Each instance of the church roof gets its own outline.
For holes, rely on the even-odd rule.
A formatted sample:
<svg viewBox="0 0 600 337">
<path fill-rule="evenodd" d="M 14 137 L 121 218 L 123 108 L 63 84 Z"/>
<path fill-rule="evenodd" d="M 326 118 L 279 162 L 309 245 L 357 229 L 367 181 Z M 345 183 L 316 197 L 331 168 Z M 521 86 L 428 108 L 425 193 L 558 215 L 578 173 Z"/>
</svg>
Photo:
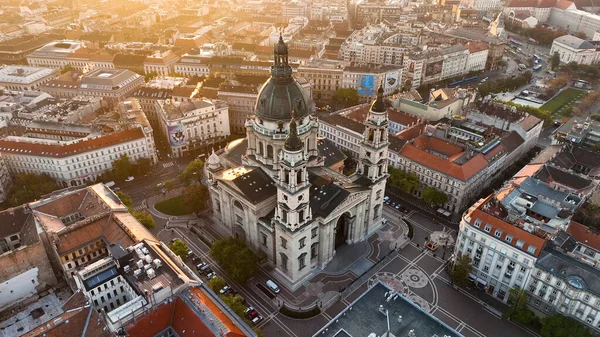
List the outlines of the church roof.
<svg viewBox="0 0 600 337">
<path fill-rule="evenodd" d="M 325 166 L 329 167 L 337 163 L 346 159 L 347 157 L 339 148 L 335 146 L 335 143 L 328 139 L 322 139 L 317 142 L 317 147 L 320 155 L 324 156 L 325 162 Z"/>
<path fill-rule="evenodd" d="M 254 168 L 253 170 L 234 179 L 233 182 L 238 189 L 243 193 L 247 200 L 255 204 L 257 204 L 277 194 L 277 190 L 271 178 L 260 168 Z"/>
<path fill-rule="evenodd" d="M 323 177 L 313 174 L 309 172 L 309 180 L 311 184 L 310 191 L 310 206 L 314 216 L 318 216 L 325 218 L 345 200 L 350 194 L 350 192 L 335 184 L 330 180 L 328 180 Z"/>
</svg>

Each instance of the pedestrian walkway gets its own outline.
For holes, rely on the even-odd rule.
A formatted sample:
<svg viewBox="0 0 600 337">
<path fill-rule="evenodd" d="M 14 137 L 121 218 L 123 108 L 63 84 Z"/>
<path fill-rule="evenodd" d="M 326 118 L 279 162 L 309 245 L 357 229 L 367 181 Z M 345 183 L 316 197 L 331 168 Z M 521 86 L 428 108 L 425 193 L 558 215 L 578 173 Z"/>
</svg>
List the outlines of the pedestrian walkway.
<svg viewBox="0 0 600 337">
<path fill-rule="evenodd" d="M 165 168 L 171 167 L 175 165 L 173 162 L 167 162 L 169 163 L 164 163 L 162 164 L 164 169 Z"/>
<path fill-rule="evenodd" d="M 141 211 L 146 209 L 146 206 L 142 204 L 140 205 L 135 206 L 134 205 L 133 210 L 137 211 Z"/>
</svg>

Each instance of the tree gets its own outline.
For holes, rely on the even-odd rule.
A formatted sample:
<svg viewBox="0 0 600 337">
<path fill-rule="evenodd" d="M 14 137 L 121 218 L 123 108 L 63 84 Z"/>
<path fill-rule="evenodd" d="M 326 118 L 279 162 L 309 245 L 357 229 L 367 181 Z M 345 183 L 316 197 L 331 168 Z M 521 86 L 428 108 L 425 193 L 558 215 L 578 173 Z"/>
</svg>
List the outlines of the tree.
<svg viewBox="0 0 600 337">
<path fill-rule="evenodd" d="M 141 157 L 136 160 L 134 167 L 135 165 L 135 170 L 134 170 L 136 174 L 141 175 L 148 173 L 151 173 L 153 169 L 152 164 L 152 160 L 149 158 L 143 157 Z"/>
<path fill-rule="evenodd" d="M 215 241 L 212 246 L 210 254 L 216 261 L 227 273 L 234 282 L 244 283 L 256 273 L 258 266 L 258 259 L 242 239 L 236 238 L 227 239 Z"/>
<path fill-rule="evenodd" d="M 42 196 L 57 190 L 57 182 L 48 175 L 41 175 L 26 173 L 21 174 L 14 175 L 12 186 L 8 194 L 9 196 L 7 200 L 8 205 L 12 207 L 18 206 L 38 199 Z"/>
<path fill-rule="evenodd" d="M 515 288 L 511 288 L 509 292 L 509 297 L 508 302 L 509 306 L 505 313 L 506 317 L 518 323 L 531 328 L 538 329 L 541 323 L 539 319 L 532 310 L 528 308 L 527 301 L 527 296 L 524 290 Z"/>
<path fill-rule="evenodd" d="M 69 64 L 65 65 L 61 70 L 61 74 L 63 74 L 73 70 L 72 66 Z"/>
<path fill-rule="evenodd" d="M 569 337 L 573 336 L 582 337 L 591 337 L 592 335 L 589 331 L 584 325 L 573 319 L 559 314 L 553 314 L 555 315 L 548 316 L 542 319 L 541 337 Z"/>
<path fill-rule="evenodd" d="M 133 204 L 131 197 L 122 191 L 118 191 L 114 193 L 119 197 L 119 198 L 124 205 L 131 211 Z"/>
<path fill-rule="evenodd" d="M 406 172 L 402 170 L 393 168 L 392 166 L 388 167 L 388 172 L 390 173 L 390 177 L 388 180 L 390 184 L 397 187 L 402 191 L 406 193 L 411 193 L 420 187 L 420 183 L 417 175 L 412 172 Z"/>
<path fill-rule="evenodd" d="M 453 283 L 461 287 L 465 287 L 468 282 L 469 274 L 472 270 L 472 261 L 470 255 L 466 254 L 459 254 L 456 259 L 453 267 L 450 273 L 450 277 Z"/>
<path fill-rule="evenodd" d="M 191 212 L 195 213 L 199 212 L 205 208 L 205 202 L 207 198 L 208 194 L 208 189 L 202 184 L 196 184 L 194 185 L 189 185 L 183 190 L 182 195 L 183 202 L 186 208 Z"/>
<path fill-rule="evenodd" d="M 209 285 L 212 290 L 216 293 L 219 294 L 219 292 L 226 284 L 225 280 L 222 278 L 217 276 L 209 280 Z"/>
<path fill-rule="evenodd" d="M 360 100 L 360 97 L 357 90 L 352 88 L 341 88 L 337 90 L 332 99 L 334 103 L 338 109 L 353 106 L 359 104 Z"/>
<path fill-rule="evenodd" d="M 203 171 L 204 163 L 201 159 L 196 159 L 190 162 L 179 176 L 180 181 L 185 185 L 189 185 L 194 182 L 201 183 L 203 175 Z"/>
<path fill-rule="evenodd" d="M 556 50 L 552 55 L 550 59 L 550 62 L 552 70 L 553 70 L 560 65 L 560 55 Z"/>
<path fill-rule="evenodd" d="M 133 175 L 133 166 L 129 159 L 129 157 L 125 154 L 118 159 L 113 162 L 113 173 L 114 177 L 118 180 L 123 180 L 129 176 Z"/>
<path fill-rule="evenodd" d="M 583 32 L 580 31 L 578 32 L 573 33 L 573 36 L 577 37 L 584 40 L 587 40 L 587 35 Z"/>
<path fill-rule="evenodd" d="M 422 195 L 422 199 L 434 205 L 441 205 L 445 204 L 448 200 L 448 199 L 447 195 L 440 191 L 434 188 L 428 186 L 423 190 Z"/>
<path fill-rule="evenodd" d="M 174 239 L 176 240 L 172 243 L 168 245 L 169 249 L 175 254 L 179 256 L 183 259 L 187 258 L 187 253 L 189 249 L 187 243 L 179 239 Z"/>
<path fill-rule="evenodd" d="M 130 210 L 130 213 L 145 227 L 149 230 L 151 230 L 155 228 L 155 221 L 151 214 L 149 212 L 145 211 L 134 211 Z"/>
<path fill-rule="evenodd" d="M 221 296 L 221 298 L 225 303 L 225 304 L 231 308 L 233 312 L 237 314 L 239 317 L 244 318 L 245 316 L 245 311 L 247 307 L 244 303 L 245 301 L 243 297 L 239 295 L 234 295 L 236 296 Z"/>
<path fill-rule="evenodd" d="M 174 189 L 176 185 L 174 181 L 168 180 L 169 181 L 165 181 L 163 185 L 166 190 L 167 188 L 167 191 L 170 191 Z"/>
</svg>

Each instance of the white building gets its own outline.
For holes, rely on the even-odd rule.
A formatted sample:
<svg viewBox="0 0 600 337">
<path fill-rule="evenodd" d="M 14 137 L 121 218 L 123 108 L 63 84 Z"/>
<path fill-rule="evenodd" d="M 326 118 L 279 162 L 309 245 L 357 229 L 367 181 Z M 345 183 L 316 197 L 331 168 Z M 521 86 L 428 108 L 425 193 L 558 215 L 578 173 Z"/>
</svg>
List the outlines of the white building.
<svg viewBox="0 0 600 337">
<path fill-rule="evenodd" d="M 404 59 L 402 84 L 409 80 L 412 84 L 411 88 L 417 88 L 421 85 L 463 75 L 468 73 L 467 63 L 469 56 L 469 49 L 465 45 L 458 44 L 446 48 L 422 53 L 405 55 Z"/>
<path fill-rule="evenodd" d="M 160 131 L 170 143 L 172 157 L 178 158 L 196 150 L 201 150 L 206 151 L 216 143 L 226 140 L 230 133 L 228 105 L 221 101 L 211 101 L 199 99 L 194 99 L 185 102 L 171 101 L 157 101 L 157 112 Z"/>
<path fill-rule="evenodd" d="M 135 128 L 116 132 L 107 135 L 93 136 L 68 141 L 10 136 L 0 139 L 0 151 L 9 170 L 12 174 L 28 173 L 41 174 L 46 174 L 56 180 L 63 187 L 83 185 L 90 181 L 94 181 L 104 171 L 112 169 L 112 164 L 114 160 L 120 159 L 122 155 L 126 155 L 133 161 L 143 157 L 148 158 L 156 158 L 156 150 L 152 137 L 145 132 L 143 128 Z"/>
<path fill-rule="evenodd" d="M 312 104 L 300 85 L 292 76 L 292 70 L 288 62 L 288 49 L 281 38 L 274 49 L 275 59 L 271 77 L 262 88 L 257 99 L 255 117 L 247 121 L 247 139 L 230 145 L 224 152 L 230 168 L 224 169 L 216 153 L 208 159 L 206 167 L 214 218 L 227 231 L 246 240 L 251 248 L 265 254 L 267 262 L 275 268 L 272 276 L 282 284 L 294 290 L 313 274 L 314 268 L 324 268 L 333 259 L 336 249 L 345 244 L 351 244 L 365 240 L 380 227 L 383 198 L 387 174 L 387 154 L 388 138 L 386 109 L 383 100 L 383 88 L 379 89 L 366 121 L 359 157 L 361 164 L 355 177 L 347 177 L 324 165 L 325 159 L 319 152 L 317 139 L 318 121 L 312 114 Z M 357 188 L 349 189 L 343 184 L 327 184 L 330 179 L 344 181 L 350 179 Z M 241 165 L 234 166 L 229 164 L 241 161 Z"/>
<path fill-rule="evenodd" d="M 0 68 L 0 85 L 10 90 L 23 91 L 36 89 L 45 83 L 58 77 L 59 73 L 58 69 L 22 66 L 5 66 Z"/>
<path fill-rule="evenodd" d="M 467 61 L 466 67 L 468 72 L 475 71 L 479 71 L 485 69 L 489 51 L 489 46 L 485 43 L 480 41 L 478 42 L 471 42 L 467 43 L 469 54 Z"/>
<path fill-rule="evenodd" d="M 210 75 L 210 68 L 206 62 L 206 58 L 199 53 L 194 54 L 191 52 L 183 55 L 180 60 L 173 65 L 175 73 L 185 76 L 189 77 L 196 76 L 206 76 Z"/>
<path fill-rule="evenodd" d="M 143 76 L 126 69 L 97 69 L 84 74 L 79 81 L 79 86 L 78 91 L 80 95 L 104 97 L 103 98 L 107 104 L 112 105 L 124 100 L 137 89 L 144 85 L 145 81 Z"/>
<path fill-rule="evenodd" d="M 597 64 L 600 60 L 600 44 L 593 41 L 587 41 L 571 35 L 565 35 L 555 39 L 553 42 L 550 53 L 552 56 L 556 51 L 560 56 L 560 61 L 563 63 L 567 63 L 574 62 L 578 64 L 583 64 L 590 65 Z"/>
<path fill-rule="evenodd" d="M 58 68 L 62 68 L 69 64 L 70 64 L 69 55 L 74 52 L 83 47 L 81 42 L 68 40 L 61 41 L 56 41 L 48 44 L 27 55 L 27 61 L 30 66 L 39 67 Z"/>
<path fill-rule="evenodd" d="M 330 102 L 335 93 L 342 87 L 344 68 L 344 64 L 340 61 L 321 59 L 313 59 L 309 63 L 298 67 L 298 76 L 306 79 L 311 85 L 313 93 L 313 98 L 317 103 L 326 102 Z"/>
<path fill-rule="evenodd" d="M 170 51 L 167 51 L 163 53 L 158 53 L 147 57 L 144 61 L 144 70 L 146 74 L 154 73 L 160 76 L 168 76 L 173 73 L 175 68 L 175 64 L 179 61 L 179 56 Z"/>
</svg>

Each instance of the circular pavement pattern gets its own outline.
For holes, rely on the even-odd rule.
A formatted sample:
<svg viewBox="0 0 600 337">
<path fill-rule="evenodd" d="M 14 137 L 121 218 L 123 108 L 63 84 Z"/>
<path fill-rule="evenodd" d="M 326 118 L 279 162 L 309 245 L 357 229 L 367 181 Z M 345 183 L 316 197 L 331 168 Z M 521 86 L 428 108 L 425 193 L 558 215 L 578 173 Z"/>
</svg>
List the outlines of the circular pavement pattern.
<svg viewBox="0 0 600 337">
<path fill-rule="evenodd" d="M 415 288 L 424 288 L 428 283 L 428 279 L 425 273 L 417 269 L 412 268 L 407 270 L 401 275 L 401 279 L 410 287 Z"/>
<path fill-rule="evenodd" d="M 428 312 L 432 311 L 431 310 L 430 304 L 427 301 L 415 294 L 410 294 L 408 297 L 409 300 L 420 307 L 424 310 Z"/>
<path fill-rule="evenodd" d="M 387 272 L 381 272 L 371 276 L 368 282 L 368 286 L 369 288 L 374 285 L 378 280 L 385 284 L 391 288 L 396 292 L 405 295 L 408 293 L 408 286 L 399 278 L 395 274 Z"/>
</svg>

